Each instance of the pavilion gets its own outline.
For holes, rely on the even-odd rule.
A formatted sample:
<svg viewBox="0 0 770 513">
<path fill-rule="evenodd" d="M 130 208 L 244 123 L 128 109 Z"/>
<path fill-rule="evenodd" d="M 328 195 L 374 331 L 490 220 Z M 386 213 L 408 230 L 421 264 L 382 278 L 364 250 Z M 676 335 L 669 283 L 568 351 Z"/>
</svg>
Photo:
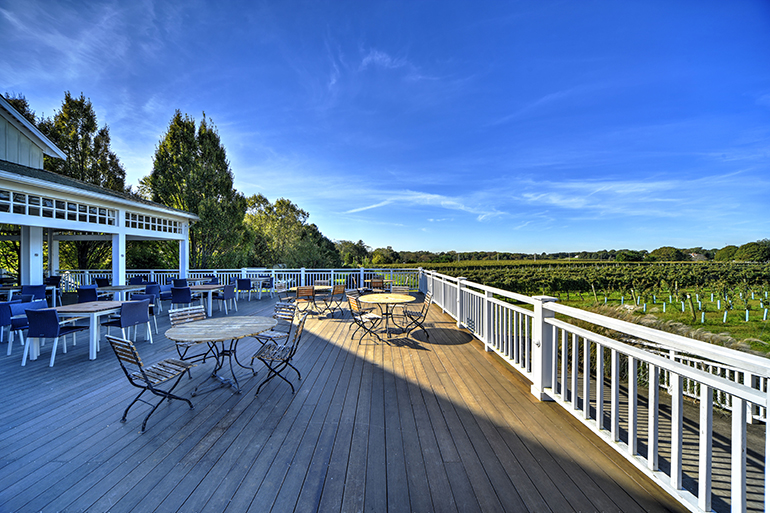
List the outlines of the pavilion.
<svg viewBox="0 0 770 513">
<path fill-rule="evenodd" d="M 187 276 L 189 268 L 189 226 L 198 219 L 196 215 L 142 199 L 136 196 L 107 189 L 44 170 L 44 156 L 66 159 L 66 155 L 0 95 L 0 223 L 21 227 L 20 235 L 11 237 L 20 239 L 19 284 L 43 284 L 44 272 L 44 242 L 48 247 L 47 269 L 50 275 L 56 274 L 59 264 L 59 240 L 103 240 L 112 242 L 112 285 L 125 285 L 126 267 L 126 242 L 130 240 L 174 240 L 179 242 L 179 276 Z"/>
</svg>

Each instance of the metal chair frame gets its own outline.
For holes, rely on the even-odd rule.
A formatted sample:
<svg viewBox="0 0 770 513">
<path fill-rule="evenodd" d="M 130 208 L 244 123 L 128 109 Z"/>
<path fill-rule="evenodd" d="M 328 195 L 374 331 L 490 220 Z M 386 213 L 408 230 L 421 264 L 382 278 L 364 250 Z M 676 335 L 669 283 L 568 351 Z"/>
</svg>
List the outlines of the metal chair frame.
<svg viewBox="0 0 770 513">
<path fill-rule="evenodd" d="M 419 328 L 424 332 L 427 339 L 430 336 L 424 326 L 424 322 L 432 300 L 432 295 L 430 292 L 426 292 L 422 307 L 419 311 L 410 310 L 405 307 L 403 311 L 404 315 L 407 320 L 407 322 L 403 328 L 404 332 L 408 335 L 415 329 Z"/>
<path fill-rule="evenodd" d="M 308 314 L 304 313 L 297 324 L 292 342 L 281 345 L 273 342 L 265 343 L 252 357 L 252 365 L 254 359 L 260 360 L 269 370 L 268 375 L 258 387 L 255 396 L 259 393 L 263 386 L 277 376 L 289 384 L 294 395 L 295 390 L 293 385 L 282 373 L 290 366 L 297 374 L 300 381 L 301 379 L 301 373 L 291 362 L 298 348 Z"/>
<path fill-rule="evenodd" d="M 336 310 L 342 311 L 342 305 L 345 301 L 346 295 L 345 285 L 341 284 L 339 285 L 335 285 L 330 293 L 322 298 L 325 307 L 320 311 L 324 312 L 329 311 L 329 315 L 333 317 Z"/>
<path fill-rule="evenodd" d="M 374 330 L 384 318 L 377 314 L 371 312 L 365 311 L 361 308 L 361 304 L 358 298 L 352 295 L 347 295 L 347 297 L 351 313 L 353 322 L 356 326 L 356 329 L 351 336 L 354 337 L 360 328 L 364 330 L 359 339 L 359 345 L 365 334 L 374 335 L 381 343 L 382 341 L 379 335 Z"/>
<path fill-rule="evenodd" d="M 185 372 L 189 371 L 195 364 L 174 359 L 167 359 L 147 367 L 144 366 L 135 346 L 131 341 L 107 335 L 107 339 L 113 349 L 122 369 L 131 385 L 142 390 L 126 408 L 121 419 L 122 424 L 126 422 L 128 413 L 136 402 L 142 402 L 153 407 L 144 419 L 142 425 L 141 432 L 144 433 L 148 419 L 167 398 L 170 402 L 173 399 L 185 401 L 191 409 L 195 407 L 190 400 L 172 393 L 180 381 Z M 144 393 L 148 391 L 162 399 L 155 404 L 141 398 Z M 157 387 L 174 379 L 177 378 L 169 389 L 165 390 Z"/>
<path fill-rule="evenodd" d="M 206 319 L 206 313 L 204 305 L 197 305 L 188 307 L 169 310 L 169 319 L 172 327 L 181 324 Z M 213 358 L 213 346 L 206 345 L 206 349 L 204 352 L 195 354 L 188 356 L 187 353 L 191 348 L 201 346 L 201 344 L 193 343 L 178 342 L 174 345 L 181 360 L 188 361 L 205 361 L 210 353 Z"/>
</svg>

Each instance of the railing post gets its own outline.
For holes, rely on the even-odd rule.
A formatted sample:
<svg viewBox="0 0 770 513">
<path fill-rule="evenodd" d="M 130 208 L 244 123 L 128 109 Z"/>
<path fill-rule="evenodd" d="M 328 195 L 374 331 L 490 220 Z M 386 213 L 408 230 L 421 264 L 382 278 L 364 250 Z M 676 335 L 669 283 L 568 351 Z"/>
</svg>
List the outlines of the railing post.
<svg viewBox="0 0 770 513">
<path fill-rule="evenodd" d="M 305 286 L 305 276 L 306 270 L 303 266 L 300 270 L 300 286 Z"/>
<path fill-rule="evenodd" d="M 464 277 L 457 277 L 457 286 L 456 309 L 456 325 L 459 329 L 463 323 L 461 322 L 462 312 L 462 291 L 463 281 L 468 279 Z"/>
<path fill-rule="evenodd" d="M 241 268 L 241 278 L 244 279 L 247 277 L 247 269 L 245 268 Z"/>
<path fill-rule="evenodd" d="M 532 373 L 533 383 L 531 389 L 533 395 L 542 401 L 552 400 L 544 391 L 544 389 L 553 387 L 552 361 L 553 357 L 553 338 L 551 326 L 545 323 L 545 319 L 555 317 L 554 312 L 544 309 L 545 303 L 558 301 L 558 298 L 547 296 L 534 296 L 534 314 L 532 330 L 533 341 L 532 350 Z"/>
<path fill-rule="evenodd" d="M 494 331 L 492 323 L 492 307 L 491 300 L 494 294 L 490 291 L 486 291 L 485 294 L 483 309 L 484 323 L 484 328 L 483 339 L 485 346 L 485 352 L 493 352 L 493 349 L 491 345 L 491 335 Z"/>
<path fill-rule="evenodd" d="M 363 289 L 364 287 L 364 278 L 365 276 L 364 271 L 364 267 L 362 266 L 360 267 L 359 268 L 359 279 L 358 288 Z"/>
</svg>

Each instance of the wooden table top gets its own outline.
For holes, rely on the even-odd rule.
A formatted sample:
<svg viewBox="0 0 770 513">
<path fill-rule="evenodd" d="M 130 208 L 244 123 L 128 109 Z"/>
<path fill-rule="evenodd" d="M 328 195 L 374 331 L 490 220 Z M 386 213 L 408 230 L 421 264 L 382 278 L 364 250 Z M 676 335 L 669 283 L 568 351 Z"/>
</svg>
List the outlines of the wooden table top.
<svg viewBox="0 0 770 513">
<path fill-rule="evenodd" d="M 97 287 L 98 292 L 117 292 L 135 290 L 142 290 L 146 287 L 143 285 L 118 285 L 114 286 Z"/>
<path fill-rule="evenodd" d="M 178 325 L 167 330 L 165 334 L 166 338 L 178 342 L 187 342 L 191 343 L 204 342 L 217 342 L 250 337 L 272 328 L 277 324 L 277 320 L 271 317 L 257 316 L 233 316 L 220 318 L 210 318 Z"/>
<path fill-rule="evenodd" d="M 330 285 L 315 285 L 313 286 L 302 286 L 305 287 L 311 287 L 316 291 L 327 291 L 332 290 L 333 287 Z M 291 287 L 289 290 L 293 292 L 297 291 L 298 287 L 294 286 L 296 287 Z"/>
<path fill-rule="evenodd" d="M 78 303 L 69 305 L 61 306 L 54 308 L 61 313 L 69 313 L 84 314 L 120 308 L 124 301 L 92 301 L 90 302 Z"/>
<path fill-rule="evenodd" d="M 225 284 L 203 284 L 199 285 L 194 285 L 189 287 L 191 291 L 205 291 L 220 290 L 225 288 Z"/>
<path fill-rule="evenodd" d="M 382 293 L 380 294 L 369 294 L 361 296 L 358 298 L 360 302 L 379 304 L 391 304 L 406 303 L 414 301 L 415 297 L 405 294 Z"/>
</svg>

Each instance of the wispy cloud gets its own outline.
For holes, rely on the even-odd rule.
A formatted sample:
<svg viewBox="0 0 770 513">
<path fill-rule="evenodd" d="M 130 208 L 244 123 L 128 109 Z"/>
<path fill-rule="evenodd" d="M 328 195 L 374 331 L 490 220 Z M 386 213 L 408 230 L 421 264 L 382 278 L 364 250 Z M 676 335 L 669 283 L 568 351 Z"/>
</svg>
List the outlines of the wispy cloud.
<svg viewBox="0 0 770 513">
<path fill-rule="evenodd" d="M 375 67 L 387 69 L 393 69 L 402 68 L 410 64 L 404 58 L 397 58 L 391 57 L 388 53 L 375 49 L 370 49 L 363 57 L 360 64 L 359 69 L 361 71 L 368 69 L 370 67 Z"/>
<path fill-rule="evenodd" d="M 414 206 L 420 206 L 437 207 L 448 210 L 462 211 L 476 215 L 478 221 L 482 221 L 496 217 L 506 215 L 506 213 L 493 208 L 487 208 L 474 204 L 469 204 L 466 199 L 457 197 L 452 197 L 436 194 L 405 190 L 406 191 L 391 192 L 386 199 L 372 204 L 348 210 L 344 213 L 348 214 L 357 213 L 382 207 L 395 204 Z"/>
</svg>

